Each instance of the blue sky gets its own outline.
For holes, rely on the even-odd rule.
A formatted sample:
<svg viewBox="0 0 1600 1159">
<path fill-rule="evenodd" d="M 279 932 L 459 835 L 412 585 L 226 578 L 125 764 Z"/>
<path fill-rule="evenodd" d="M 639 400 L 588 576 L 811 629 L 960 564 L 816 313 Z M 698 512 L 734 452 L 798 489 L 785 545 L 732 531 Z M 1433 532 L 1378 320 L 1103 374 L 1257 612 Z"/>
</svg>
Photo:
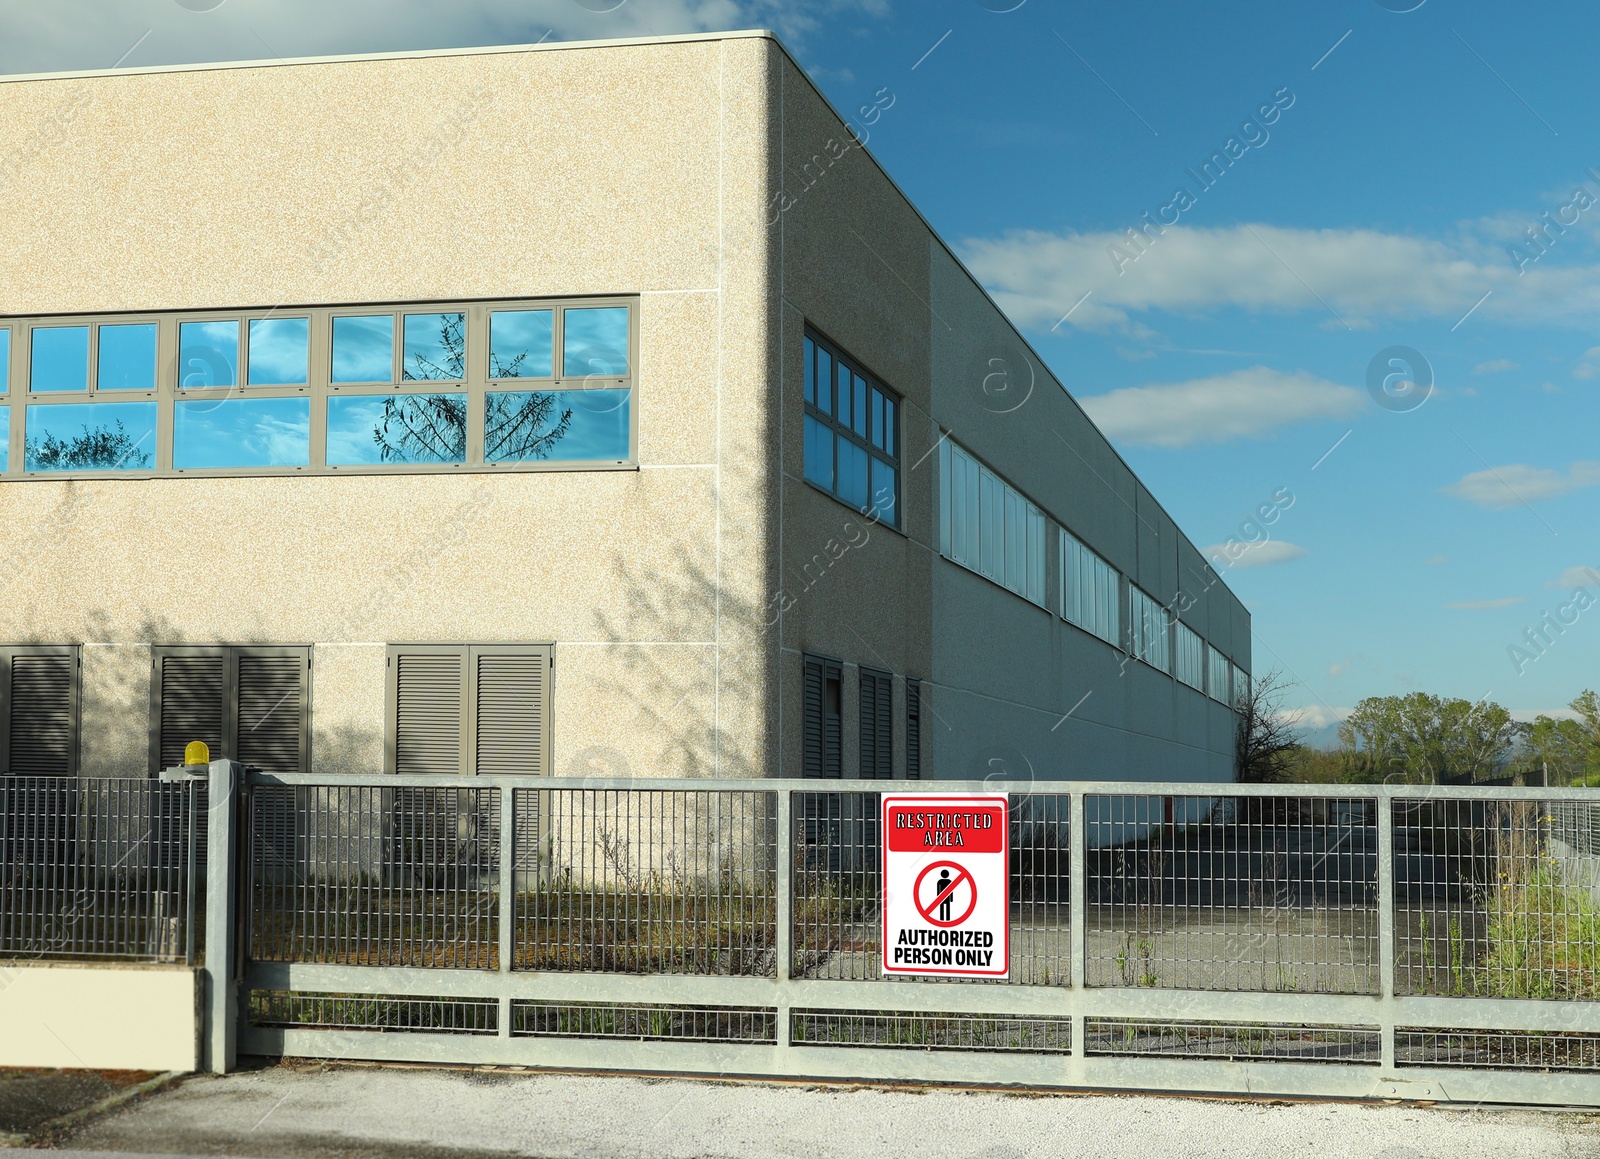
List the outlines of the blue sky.
<svg viewBox="0 0 1600 1159">
<path fill-rule="evenodd" d="M 1578 585 L 1600 597 L 1600 176 L 1600 100 L 1592 81 L 1600 11 L 1579 2 L 1509 5 L 1469 1 L 1357 0 L 1200 5 L 979 0 L 464 0 L 357 0 L 332 8 L 299 0 L 71 0 L 0 14 L 0 70 L 8 72 L 334 53 L 774 25 L 841 112 L 889 102 L 870 129 L 869 148 L 979 276 L 1192 538 L 1204 548 L 1250 537 L 1249 515 L 1285 489 L 1292 496 L 1263 545 L 1243 553 L 1225 577 L 1254 612 L 1256 669 L 1286 668 L 1312 724 L 1328 723 L 1363 696 L 1419 690 L 1497 700 L 1522 714 L 1555 709 L 1600 680 L 1600 609 L 1572 611 Z M 1416 351 L 1433 374 L 1433 392 L 1407 391 L 1409 354 L 1393 366 L 1399 397 L 1368 391 L 1369 366 L 1392 346 Z M 1565 606 L 1570 623 L 1534 659 L 1524 631 Z M 1207 189 L 1188 171 L 1231 149 L 1232 165 Z M 1152 220 L 1137 252 L 1123 236 Z"/>
</svg>

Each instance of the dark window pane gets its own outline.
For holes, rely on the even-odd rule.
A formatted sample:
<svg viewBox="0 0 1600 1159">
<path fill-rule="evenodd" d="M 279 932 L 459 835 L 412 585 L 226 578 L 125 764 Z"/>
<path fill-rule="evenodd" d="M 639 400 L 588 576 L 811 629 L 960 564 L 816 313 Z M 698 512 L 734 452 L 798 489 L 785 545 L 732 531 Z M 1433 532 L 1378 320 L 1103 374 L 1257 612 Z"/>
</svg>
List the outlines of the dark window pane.
<svg viewBox="0 0 1600 1159">
<path fill-rule="evenodd" d="M 526 378 L 548 378 L 552 376 L 553 354 L 553 310 L 526 310 L 522 311 L 495 311 L 491 317 L 491 331 L 489 377 L 493 379 Z"/>
<path fill-rule="evenodd" d="M 886 453 L 892 456 L 898 457 L 898 422 L 898 406 L 896 401 L 885 395 L 884 400 L 884 421 L 882 429 L 882 446 Z"/>
<path fill-rule="evenodd" d="M 830 428 L 811 416 L 806 416 L 804 426 L 804 477 L 809 481 L 832 492 L 834 481 L 834 446 L 835 436 Z"/>
<path fill-rule="evenodd" d="M 327 462 L 331 465 L 458 463 L 465 462 L 467 396 L 463 393 L 443 394 L 402 394 L 367 396 L 335 396 L 328 399 L 327 438 Z"/>
<path fill-rule="evenodd" d="M 870 417 L 872 433 L 871 440 L 874 446 L 884 450 L 885 412 L 886 397 L 874 387 L 871 393 L 871 410 Z"/>
<path fill-rule="evenodd" d="M 817 396 L 816 405 L 822 411 L 829 414 L 833 413 L 834 393 L 833 361 L 829 352 L 819 347 L 817 354 Z"/>
<path fill-rule="evenodd" d="M 873 457 L 871 465 L 872 504 L 878 514 L 879 521 L 888 526 L 898 527 L 897 508 L 897 473 L 894 467 L 879 459 Z"/>
<path fill-rule="evenodd" d="M 816 381 L 815 368 L 815 347 L 811 339 L 805 337 L 803 352 L 803 365 L 805 398 L 808 403 L 815 404 L 816 391 L 815 386 Z"/>
<path fill-rule="evenodd" d="M 492 392 L 487 395 L 485 419 L 485 459 L 490 462 L 561 461 L 627 461 L 631 456 L 630 408 L 632 391 L 628 389 L 536 392 Z"/>
<path fill-rule="evenodd" d="M 335 317 L 332 321 L 332 382 L 337 383 L 393 382 L 394 318 L 388 315 Z"/>
<path fill-rule="evenodd" d="M 563 375 L 569 377 L 620 377 L 628 375 L 628 309 L 624 307 L 566 309 L 563 318 Z"/>
<path fill-rule="evenodd" d="M 96 390 L 154 390 L 156 384 L 157 324 L 102 325 L 99 329 L 98 360 Z"/>
<path fill-rule="evenodd" d="M 25 469 L 31 471 L 139 470 L 153 467 L 156 442 L 157 402 L 105 403 L 28 406 L 25 436 Z"/>
<path fill-rule="evenodd" d="M 844 438 L 838 438 L 838 476 L 836 490 L 841 499 L 857 509 L 865 510 L 869 504 L 868 471 L 868 456 L 865 449 Z"/>
<path fill-rule="evenodd" d="M 89 331 L 87 326 L 35 328 L 32 332 L 32 341 L 29 389 L 35 392 L 86 391 L 88 386 L 88 351 Z"/>
<path fill-rule="evenodd" d="M 173 456 L 175 469 L 309 466 L 310 418 L 310 399 L 303 397 L 176 402 Z"/>
<path fill-rule="evenodd" d="M 239 323 L 234 320 L 181 323 L 179 332 L 178 386 L 186 388 L 232 387 L 238 384 L 239 342 Z"/>
<path fill-rule="evenodd" d="M 0 328 L 0 393 L 8 392 L 9 382 L 10 346 L 11 331 L 7 328 Z"/>
<path fill-rule="evenodd" d="M 868 432 L 867 412 L 868 408 L 868 393 L 866 381 L 859 375 L 853 375 L 853 417 L 852 424 L 857 434 L 865 438 Z"/>
<path fill-rule="evenodd" d="M 406 315 L 404 319 L 404 350 L 402 364 L 402 380 L 461 381 L 465 376 L 465 315 L 461 313 Z"/>
<path fill-rule="evenodd" d="M 306 318 L 271 318 L 251 320 L 248 325 L 248 382 L 252 384 L 283 385 L 300 385 L 308 382 L 308 354 L 309 324 Z"/>
<path fill-rule="evenodd" d="M 852 412 L 852 376 L 847 367 L 841 363 L 836 363 L 837 390 L 836 397 L 836 415 L 841 425 L 848 426 Z"/>
</svg>

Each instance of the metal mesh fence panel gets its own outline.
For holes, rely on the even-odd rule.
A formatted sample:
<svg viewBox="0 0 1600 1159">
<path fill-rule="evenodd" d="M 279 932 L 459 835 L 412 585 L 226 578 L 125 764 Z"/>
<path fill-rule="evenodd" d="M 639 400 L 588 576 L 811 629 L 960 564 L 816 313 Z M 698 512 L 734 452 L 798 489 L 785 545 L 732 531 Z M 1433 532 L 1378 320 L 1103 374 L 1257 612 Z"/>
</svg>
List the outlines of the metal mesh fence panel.
<svg viewBox="0 0 1600 1159">
<path fill-rule="evenodd" d="M 1046 1054 L 1070 1054 L 1072 1021 L 1069 1017 L 968 1014 L 929 1014 L 891 1011 L 798 1009 L 791 1012 L 791 1041 L 796 1045 L 896 1048 L 942 1051 L 1016 1052 Z"/>
<path fill-rule="evenodd" d="M 387 788 L 364 786 L 270 786 L 253 786 L 248 797 L 250 937 L 251 953 L 256 960 L 364 965 L 493 969 L 498 967 L 500 792 L 492 788 Z"/>
<path fill-rule="evenodd" d="M 1395 1034 L 1396 1061 L 1401 1065 L 1563 1071 L 1600 1070 L 1600 1034 L 1536 1033 L 1510 1030 L 1470 1031 L 1429 1028 L 1399 1027 Z"/>
<path fill-rule="evenodd" d="M 519 1001 L 512 1004 L 512 1036 L 606 1038 L 665 1041 L 776 1043 L 776 1007 L 721 1007 L 653 1004 Z"/>
<path fill-rule="evenodd" d="M 1443 797 L 1393 801 L 1396 993 L 1536 999 L 1592 999 L 1600 997 L 1600 907 L 1591 888 L 1593 858 L 1552 837 L 1553 810 L 1547 802 L 1472 800 Z"/>
<path fill-rule="evenodd" d="M 830 980 L 881 979 L 880 849 L 880 792 L 801 792 L 792 797 L 794 976 Z M 1009 984 L 1070 986 L 1070 796 L 1065 794 L 1016 794 L 1010 800 L 1010 838 L 1011 952 Z M 969 979 L 911 979 L 915 981 L 982 981 Z"/>
<path fill-rule="evenodd" d="M 143 779 L 28 777 L 0 777 L 0 958 L 49 960 L 72 959 L 195 963 L 199 959 L 203 910 L 206 812 L 206 785 L 199 781 L 163 782 Z"/>
<path fill-rule="evenodd" d="M 1378 993 L 1379 987 L 1375 812 L 1372 799 L 1304 796 L 1261 797 L 1135 796 L 1088 796 L 1086 982 L 1094 986 L 1281 992 Z"/>
<path fill-rule="evenodd" d="M 521 789 L 517 791 L 515 968 L 547 971 L 776 976 L 776 794 L 768 791 Z"/>
<path fill-rule="evenodd" d="M 1228 1022 L 1192 1022 L 1091 1018 L 1085 1023 L 1086 1054 L 1097 1055 L 1246 1061 L 1250 1060 L 1378 1064 L 1381 1060 L 1381 1031 L 1376 1027 Z"/>
<path fill-rule="evenodd" d="M 417 1031 L 488 1035 L 498 1033 L 498 1001 L 493 999 L 274 991 L 252 991 L 249 996 L 249 1022 L 259 1027 L 340 1030 Z"/>
</svg>

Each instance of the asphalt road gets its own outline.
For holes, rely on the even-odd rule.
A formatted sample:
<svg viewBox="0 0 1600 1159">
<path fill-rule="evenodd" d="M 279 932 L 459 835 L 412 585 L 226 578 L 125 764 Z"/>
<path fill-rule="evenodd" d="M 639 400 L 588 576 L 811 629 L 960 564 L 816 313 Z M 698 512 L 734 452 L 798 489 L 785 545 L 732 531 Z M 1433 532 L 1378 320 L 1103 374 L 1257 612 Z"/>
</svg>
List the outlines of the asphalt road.
<svg viewBox="0 0 1600 1159">
<path fill-rule="evenodd" d="M 822 1159 L 889 1156 L 922 1159 L 1022 1159 L 1033 1156 L 1181 1159 L 1200 1157 L 1443 1159 L 1600 1159 L 1600 1115 L 1360 1104 L 1244 1102 L 1202 1099 L 733 1083 L 624 1077 L 339 1066 L 328 1069 L 279 1067 L 222 1077 L 197 1076 L 116 1111 L 58 1142 L 69 1149 L 37 1153 L 59 1158 L 84 1152 L 309 1159 L 453 1159 L 461 1157 L 583 1157 L 673 1159 Z"/>
</svg>

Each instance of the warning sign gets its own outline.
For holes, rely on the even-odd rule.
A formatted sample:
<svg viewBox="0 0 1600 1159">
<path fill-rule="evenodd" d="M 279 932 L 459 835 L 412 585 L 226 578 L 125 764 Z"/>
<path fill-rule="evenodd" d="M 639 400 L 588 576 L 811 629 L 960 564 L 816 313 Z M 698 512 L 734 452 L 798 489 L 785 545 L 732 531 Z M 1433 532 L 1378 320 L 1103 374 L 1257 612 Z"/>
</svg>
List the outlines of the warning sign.
<svg viewBox="0 0 1600 1159">
<path fill-rule="evenodd" d="M 883 967 L 884 973 L 1005 978 L 1009 961 L 1009 853 L 1008 802 L 1006 794 L 885 794 L 882 799 Z"/>
</svg>

